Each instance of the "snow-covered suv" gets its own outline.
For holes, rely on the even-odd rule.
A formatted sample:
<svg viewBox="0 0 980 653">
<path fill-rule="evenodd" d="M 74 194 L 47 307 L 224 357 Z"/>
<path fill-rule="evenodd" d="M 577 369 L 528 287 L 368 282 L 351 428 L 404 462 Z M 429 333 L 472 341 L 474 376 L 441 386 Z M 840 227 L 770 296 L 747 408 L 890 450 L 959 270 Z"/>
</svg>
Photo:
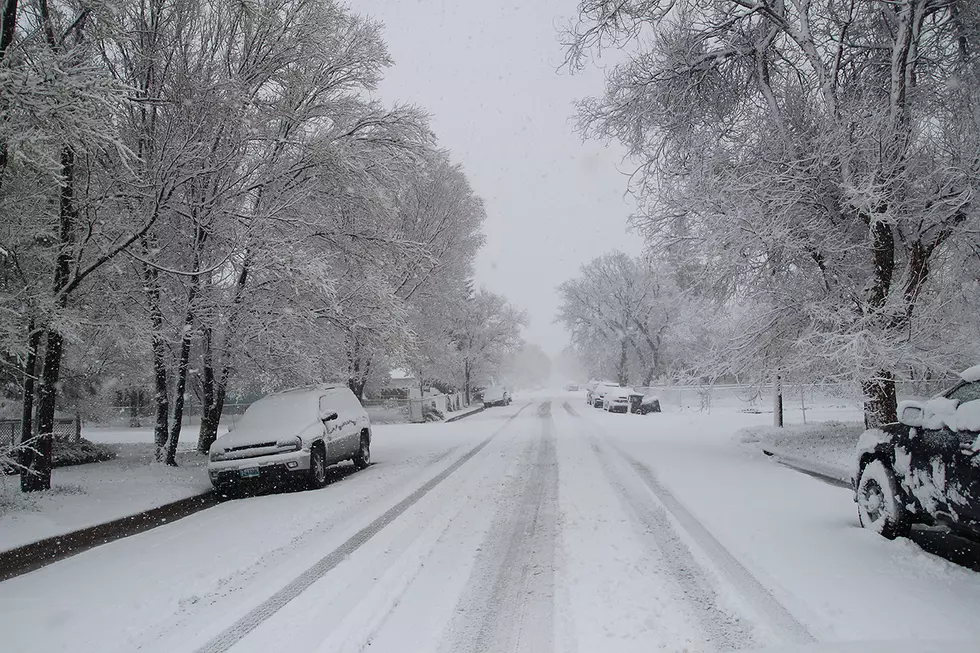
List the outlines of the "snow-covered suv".
<svg viewBox="0 0 980 653">
<path fill-rule="evenodd" d="M 233 430 L 218 438 L 210 448 L 208 470 L 211 483 L 221 492 L 233 495 L 245 486 L 259 484 L 276 486 L 299 482 L 311 488 L 320 488 L 327 484 L 326 466 L 349 459 L 359 468 L 367 467 L 370 461 L 371 436 L 369 419 L 357 398 L 346 385 L 325 385 L 280 392 L 266 396 L 251 405 Z"/>
<path fill-rule="evenodd" d="M 858 442 L 855 493 L 861 525 L 889 538 L 907 535 L 913 523 L 940 524 L 973 539 L 980 539 L 980 389 L 980 365 L 961 373 L 962 381 L 940 396 L 925 402 L 903 401 L 898 406 L 899 422 L 864 431 Z"/>
</svg>

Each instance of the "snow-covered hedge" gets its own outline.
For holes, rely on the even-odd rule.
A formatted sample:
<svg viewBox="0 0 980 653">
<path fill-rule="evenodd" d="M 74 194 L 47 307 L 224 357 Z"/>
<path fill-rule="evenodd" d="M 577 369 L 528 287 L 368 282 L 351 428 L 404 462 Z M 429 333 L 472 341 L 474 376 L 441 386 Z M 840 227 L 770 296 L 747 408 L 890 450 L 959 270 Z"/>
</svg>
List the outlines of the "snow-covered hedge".
<svg viewBox="0 0 980 653">
<path fill-rule="evenodd" d="M 112 446 L 93 442 L 80 438 L 77 442 L 68 442 L 56 440 L 53 445 L 53 467 L 62 467 L 110 460 L 116 457 L 116 451 Z"/>
</svg>

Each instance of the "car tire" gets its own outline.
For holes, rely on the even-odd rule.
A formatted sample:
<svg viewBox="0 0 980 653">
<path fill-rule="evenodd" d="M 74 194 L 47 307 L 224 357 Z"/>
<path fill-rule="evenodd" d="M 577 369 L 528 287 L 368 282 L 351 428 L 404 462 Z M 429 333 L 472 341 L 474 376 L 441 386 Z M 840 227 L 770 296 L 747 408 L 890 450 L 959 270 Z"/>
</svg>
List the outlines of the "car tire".
<svg viewBox="0 0 980 653">
<path fill-rule="evenodd" d="M 311 449 L 310 464 L 308 475 L 307 485 L 309 489 L 319 489 L 325 487 L 327 483 L 326 466 L 326 455 L 323 445 L 317 444 Z"/>
<path fill-rule="evenodd" d="M 859 519 L 862 527 L 871 530 L 888 539 L 908 536 L 911 529 L 911 517 L 903 504 L 902 497 L 898 489 L 898 485 L 892 470 L 880 459 L 874 459 L 862 469 L 857 489 L 857 500 Z"/>
<path fill-rule="evenodd" d="M 370 463 L 370 436 L 366 433 L 362 433 L 360 439 L 358 451 L 352 459 L 355 467 L 359 470 L 367 468 Z"/>
</svg>

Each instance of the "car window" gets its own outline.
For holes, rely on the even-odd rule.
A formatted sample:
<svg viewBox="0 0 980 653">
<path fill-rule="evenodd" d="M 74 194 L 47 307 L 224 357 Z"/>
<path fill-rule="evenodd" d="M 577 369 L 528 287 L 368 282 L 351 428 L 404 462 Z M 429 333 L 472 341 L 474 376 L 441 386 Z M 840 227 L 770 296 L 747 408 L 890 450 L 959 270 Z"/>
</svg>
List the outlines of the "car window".
<svg viewBox="0 0 980 653">
<path fill-rule="evenodd" d="M 344 387 L 328 390 L 321 401 L 327 404 L 320 404 L 330 406 L 330 409 L 346 415 L 359 412 L 361 405 L 357 398 L 349 388 Z"/>
<path fill-rule="evenodd" d="M 970 382 L 961 384 L 948 393 L 948 398 L 956 400 L 961 404 L 966 402 L 980 399 L 980 383 L 974 382 Z"/>
<path fill-rule="evenodd" d="M 336 402 L 332 401 L 332 397 L 329 395 L 320 396 L 319 403 L 319 413 L 321 417 L 328 412 L 333 411 L 339 411 Z"/>
</svg>

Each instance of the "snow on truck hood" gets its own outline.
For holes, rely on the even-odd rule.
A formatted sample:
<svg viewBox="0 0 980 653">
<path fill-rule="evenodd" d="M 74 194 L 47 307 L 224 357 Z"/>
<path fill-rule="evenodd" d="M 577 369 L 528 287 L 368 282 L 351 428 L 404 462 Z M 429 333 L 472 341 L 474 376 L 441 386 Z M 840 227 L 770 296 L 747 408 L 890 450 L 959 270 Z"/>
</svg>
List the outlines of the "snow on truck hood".
<svg viewBox="0 0 980 653">
<path fill-rule="evenodd" d="M 282 438 L 298 435 L 302 436 L 304 432 L 317 425 L 319 405 L 318 394 L 305 393 L 288 393 L 264 397 L 250 406 L 242 417 L 228 433 L 218 438 L 215 443 L 219 447 L 226 448 L 273 441 Z"/>
</svg>

